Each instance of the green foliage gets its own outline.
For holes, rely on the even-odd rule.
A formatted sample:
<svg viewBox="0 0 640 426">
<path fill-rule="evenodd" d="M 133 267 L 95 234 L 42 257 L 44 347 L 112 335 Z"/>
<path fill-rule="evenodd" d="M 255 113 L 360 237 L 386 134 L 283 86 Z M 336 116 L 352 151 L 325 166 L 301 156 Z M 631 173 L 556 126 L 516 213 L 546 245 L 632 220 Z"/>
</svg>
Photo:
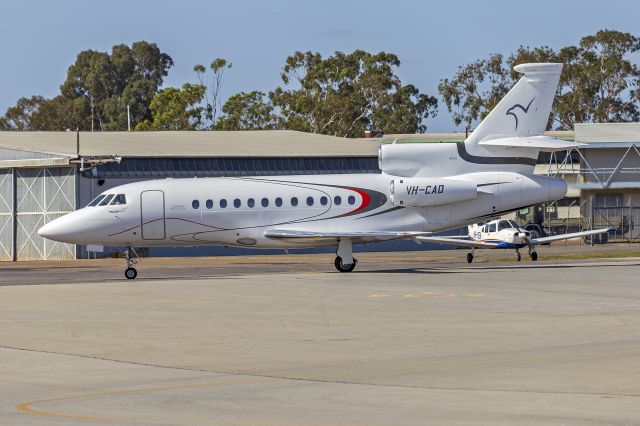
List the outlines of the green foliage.
<svg viewBox="0 0 640 426">
<path fill-rule="evenodd" d="M 257 130 L 274 129 L 277 125 L 277 118 L 274 113 L 274 108 L 267 97 L 265 93 L 257 91 L 247 92 L 243 92 L 233 95 L 227 100 L 222 108 L 223 115 L 216 123 L 215 128 L 219 130 Z"/>
<path fill-rule="evenodd" d="M 152 119 L 150 103 L 174 62 L 167 54 L 161 52 L 155 43 L 135 42 L 131 47 L 123 44 L 114 46 L 110 54 L 91 50 L 82 51 L 78 55 L 74 64 L 69 67 L 66 79 L 60 87 L 60 95 L 52 99 L 45 99 L 39 96 L 28 98 L 21 98 L 14 107 L 9 108 L 5 116 L 0 122 L 1 128 L 9 130 L 64 130 L 68 128 L 86 130 L 127 130 L 127 105 L 130 106 L 131 116 L 134 123 Z"/>
<path fill-rule="evenodd" d="M 611 30 L 602 30 L 593 35 L 583 37 L 577 46 L 568 46 L 556 51 L 546 46 L 531 49 L 522 46 L 505 60 L 501 55 L 491 55 L 488 60 L 479 60 L 471 64 L 460 67 L 452 79 L 442 79 L 438 88 L 456 125 L 463 123 L 469 125 L 473 122 L 486 116 L 500 98 L 520 77 L 512 68 L 517 64 L 531 62 L 562 62 L 564 66 L 548 128 L 571 129 L 576 122 L 625 122 L 640 120 L 640 69 L 629 60 L 631 55 L 640 51 L 640 39 L 630 34 Z"/>
<path fill-rule="evenodd" d="M 488 59 L 481 59 L 467 65 L 459 67 L 457 72 L 451 80 L 443 79 L 437 87 L 449 111 L 453 113 L 453 120 L 456 126 L 464 123 L 469 127 L 473 121 L 484 118 L 509 90 L 511 82 L 508 69 L 503 66 L 503 56 L 499 54 L 491 54 Z M 455 106 L 458 111 L 453 111 Z"/>
<path fill-rule="evenodd" d="M 160 51 L 156 44 L 141 41 L 133 43 L 130 49 L 127 45 L 117 45 L 112 48 L 111 54 L 89 50 L 81 52 L 77 57 L 76 62 L 69 68 L 65 82 L 61 86 L 61 93 L 66 99 L 87 98 L 92 110 L 92 117 L 97 123 L 94 128 L 100 130 L 125 130 L 127 126 L 127 114 L 126 105 L 130 106 L 131 116 L 134 123 L 151 119 L 150 102 L 158 90 L 173 63 L 171 57 Z"/>
<path fill-rule="evenodd" d="M 171 87 L 164 90 L 155 95 L 151 102 L 150 107 L 152 113 L 153 119 L 145 121 L 136 125 L 135 130 L 196 130 L 200 128 L 203 114 L 203 109 L 200 105 L 205 93 L 206 87 L 199 84 L 194 85 L 187 83 L 180 89 Z"/>
<path fill-rule="evenodd" d="M 50 99 L 46 99 L 40 96 L 34 96 L 30 98 L 21 98 L 17 101 L 16 106 L 8 108 L 4 117 L 0 118 L 0 130 L 14 130 L 18 131 L 35 130 L 35 131 L 76 129 L 77 127 L 84 128 L 90 125 L 90 110 L 88 102 L 84 98 L 68 99 L 60 96 Z"/>
<path fill-rule="evenodd" d="M 45 100 L 42 96 L 34 96 L 30 98 L 23 97 L 18 100 L 15 106 L 7 109 L 5 116 L 0 119 L 0 130 L 13 130 L 22 131 L 31 129 L 32 116 L 40 107 Z"/>
<path fill-rule="evenodd" d="M 209 67 L 211 71 L 211 78 L 206 75 L 207 70 L 204 65 L 198 64 L 193 68 L 197 75 L 200 84 L 206 87 L 205 94 L 204 117 L 204 128 L 215 128 L 218 118 L 218 113 L 222 107 L 220 96 L 221 92 L 224 74 L 226 70 L 232 68 L 232 64 L 225 59 L 221 58 L 216 58 L 211 63 Z"/>
<path fill-rule="evenodd" d="M 339 51 L 324 60 L 319 53 L 298 52 L 287 58 L 281 77 L 285 86 L 296 86 L 290 89 L 278 87 L 268 95 L 278 114 L 278 127 L 309 132 L 348 137 L 361 137 L 366 129 L 372 128 L 386 132 L 413 133 L 427 130 L 423 120 L 436 114 L 437 99 L 421 94 L 413 85 L 403 86 L 395 71 L 400 64 L 398 56 L 383 52 L 373 55 L 360 49 L 348 54 Z"/>
</svg>

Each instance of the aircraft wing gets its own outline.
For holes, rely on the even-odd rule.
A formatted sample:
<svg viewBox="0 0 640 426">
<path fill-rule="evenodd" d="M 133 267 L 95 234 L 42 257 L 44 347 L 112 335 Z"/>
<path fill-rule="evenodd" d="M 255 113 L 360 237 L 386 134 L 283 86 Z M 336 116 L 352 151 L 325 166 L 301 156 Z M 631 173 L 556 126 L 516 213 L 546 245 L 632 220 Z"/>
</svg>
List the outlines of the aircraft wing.
<svg viewBox="0 0 640 426">
<path fill-rule="evenodd" d="M 573 233 L 563 234 L 533 239 L 531 241 L 532 245 L 546 243 L 559 240 L 564 240 L 573 238 L 586 236 L 599 234 L 616 231 L 614 227 L 609 227 L 611 228 L 592 230 Z"/>
<path fill-rule="evenodd" d="M 351 238 L 357 241 L 370 241 L 394 239 L 411 238 L 421 235 L 430 234 L 427 232 L 412 232 L 390 231 L 353 232 L 335 231 L 307 231 L 280 229 L 273 229 L 265 232 L 265 236 L 272 239 L 277 239 L 297 241 L 317 241 L 331 239 L 336 240 L 340 238 Z"/>
<path fill-rule="evenodd" d="M 416 236 L 415 239 L 422 242 L 426 242 L 440 244 L 451 245 L 459 247 L 482 248 L 496 248 L 500 245 L 497 243 L 483 242 L 477 241 L 470 239 L 464 239 L 453 237 L 442 237 L 420 236 Z"/>
</svg>

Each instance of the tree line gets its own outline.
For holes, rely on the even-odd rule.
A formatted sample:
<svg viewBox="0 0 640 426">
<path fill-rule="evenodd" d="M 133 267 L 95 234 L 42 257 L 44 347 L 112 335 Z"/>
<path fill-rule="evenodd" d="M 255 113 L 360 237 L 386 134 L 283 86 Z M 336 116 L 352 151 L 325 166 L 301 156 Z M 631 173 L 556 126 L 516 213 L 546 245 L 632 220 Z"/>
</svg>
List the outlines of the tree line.
<svg viewBox="0 0 640 426">
<path fill-rule="evenodd" d="M 163 81 L 175 62 L 154 43 L 140 41 L 129 46 L 122 44 L 114 46 L 110 53 L 90 50 L 82 51 L 71 66 L 57 96 L 50 99 L 38 96 L 20 98 L 0 119 L 0 130 L 59 130 L 74 129 L 99 131 L 126 130 L 130 119 L 135 130 L 230 130 L 285 129 L 347 137 L 361 137 L 366 129 L 388 133 L 422 133 L 438 111 L 438 97 L 420 92 L 413 84 L 404 84 L 397 75 L 401 63 L 397 55 L 381 52 L 375 54 L 359 50 L 350 53 L 336 52 L 328 58 L 313 52 L 296 52 L 286 59 L 280 75 L 280 85 L 267 93 L 255 90 L 234 94 L 222 102 L 221 94 L 225 73 L 232 72 L 232 62 L 218 57 L 207 66 L 199 64 L 193 68 L 197 82 L 163 88 Z M 555 50 L 547 46 L 531 48 L 522 46 L 509 55 L 496 53 L 459 67 L 453 76 L 440 80 L 438 94 L 456 126 L 470 126 L 486 116 L 519 78 L 513 67 L 524 62 L 560 62 L 565 63 L 548 129 L 572 129 L 575 122 L 624 122 L 640 120 L 640 70 L 631 57 L 640 50 L 640 39 L 630 34 L 611 30 L 604 30 L 582 38 L 577 45 Z"/>
</svg>

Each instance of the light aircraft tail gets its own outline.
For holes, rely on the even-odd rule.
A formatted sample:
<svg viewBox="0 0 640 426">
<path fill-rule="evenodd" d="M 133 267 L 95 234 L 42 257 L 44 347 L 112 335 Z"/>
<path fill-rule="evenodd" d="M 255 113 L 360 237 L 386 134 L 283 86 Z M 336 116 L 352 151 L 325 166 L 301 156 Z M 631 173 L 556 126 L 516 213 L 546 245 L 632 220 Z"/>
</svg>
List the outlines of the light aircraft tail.
<svg viewBox="0 0 640 426">
<path fill-rule="evenodd" d="M 465 142 L 465 147 L 471 152 L 481 150 L 486 155 L 485 149 L 491 144 L 495 150 L 504 151 L 504 147 L 539 148 L 541 138 L 536 138 L 544 135 L 563 65 L 558 63 L 533 63 L 517 65 L 514 69 L 524 75 L 472 133 Z M 501 144 L 495 144 L 487 141 L 503 140 Z M 519 138 L 528 138 L 525 141 Z"/>
</svg>

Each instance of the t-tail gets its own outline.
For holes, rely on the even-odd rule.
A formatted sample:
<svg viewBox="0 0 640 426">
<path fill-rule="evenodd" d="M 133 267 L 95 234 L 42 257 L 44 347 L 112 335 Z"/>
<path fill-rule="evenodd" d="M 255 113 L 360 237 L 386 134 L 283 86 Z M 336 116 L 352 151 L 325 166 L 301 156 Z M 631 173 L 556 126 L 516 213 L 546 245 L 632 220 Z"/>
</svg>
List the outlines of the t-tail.
<svg viewBox="0 0 640 426">
<path fill-rule="evenodd" d="M 535 164 L 539 151 L 552 151 L 568 149 L 578 144 L 562 141 L 544 136 L 563 65 L 558 63 L 532 63 L 518 65 L 513 69 L 523 74 L 521 78 L 465 141 L 465 149 L 471 155 L 483 157 L 498 157 L 502 159 L 516 158 Z M 510 161 L 495 161 L 497 163 Z"/>
</svg>

